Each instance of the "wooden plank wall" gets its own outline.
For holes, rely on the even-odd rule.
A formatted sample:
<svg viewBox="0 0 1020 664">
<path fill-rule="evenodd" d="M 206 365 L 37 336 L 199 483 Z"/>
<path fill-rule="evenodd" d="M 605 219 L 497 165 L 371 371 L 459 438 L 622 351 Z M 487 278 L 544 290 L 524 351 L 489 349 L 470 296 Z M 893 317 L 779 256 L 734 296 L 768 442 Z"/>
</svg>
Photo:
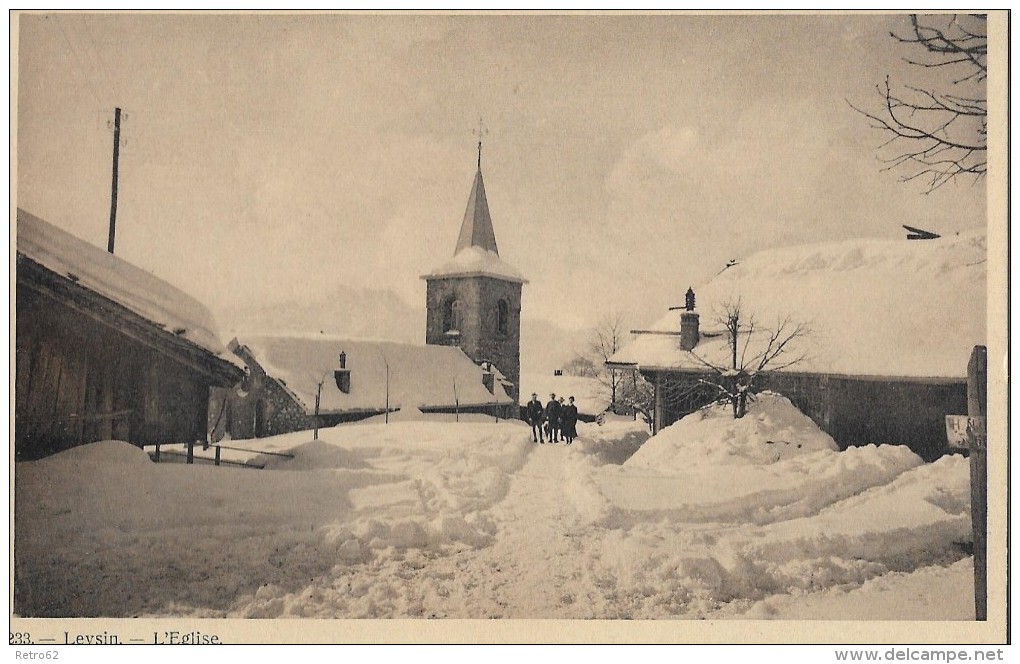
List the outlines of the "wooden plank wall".
<svg viewBox="0 0 1020 664">
<path fill-rule="evenodd" d="M 19 284 L 17 294 L 15 412 L 15 448 L 17 460 L 39 458 L 80 444 L 109 439 L 126 440 L 140 445 L 158 442 L 182 442 L 205 438 L 205 412 L 209 390 L 208 381 L 191 369 L 97 321 Z"/>
</svg>

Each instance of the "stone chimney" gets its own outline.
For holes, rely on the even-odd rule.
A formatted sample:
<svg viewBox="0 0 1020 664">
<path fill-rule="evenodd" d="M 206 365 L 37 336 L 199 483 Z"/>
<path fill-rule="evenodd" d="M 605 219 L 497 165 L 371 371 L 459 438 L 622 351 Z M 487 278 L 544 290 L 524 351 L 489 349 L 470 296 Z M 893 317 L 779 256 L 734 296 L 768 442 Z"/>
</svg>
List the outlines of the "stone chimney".
<svg viewBox="0 0 1020 664">
<path fill-rule="evenodd" d="M 481 364 L 482 372 L 482 380 L 484 387 L 488 390 L 490 394 L 495 394 L 495 375 L 492 369 L 491 363 L 487 362 L 482 362 Z"/>
<path fill-rule="evenodd" d="M 700 339 L 699 324 L 699 315 L 697 312 L 685 310 L 680 314 L 680 345 L 683 350 L 688 351 L 692 350 L 696 347 Z"/>
<path fill-rule="evenodd" d="M 336 384 L 339 390 L 345 394 L 349 394 L 351 389 L 351 373 L 350 369 L 346 368 L 346 352 L 341 352 L 338 359 L 338 368 L 334 370 L 334 376 Z"/>
</svg>

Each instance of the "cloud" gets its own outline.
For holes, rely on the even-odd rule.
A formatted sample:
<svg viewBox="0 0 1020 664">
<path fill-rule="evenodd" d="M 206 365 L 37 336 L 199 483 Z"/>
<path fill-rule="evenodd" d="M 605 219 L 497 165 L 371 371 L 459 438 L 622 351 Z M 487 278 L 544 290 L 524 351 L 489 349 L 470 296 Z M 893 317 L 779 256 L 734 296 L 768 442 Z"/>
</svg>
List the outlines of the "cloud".
<svg viewBox="0 0 1020 664">
<path fill-rule="evenodd" d="M 627 197 L 642 189 L 663 175 L 672 173 L 677 174 L 685 171 L 689 162 L 696 154 L 698 139 L 697 129 L 689 126 L 679 127 L 666 126 L 656 131 L 647 133 L 627 148 L 615 165 L 606 180 L 606 187 L 611 194 Z"/>
</svg>

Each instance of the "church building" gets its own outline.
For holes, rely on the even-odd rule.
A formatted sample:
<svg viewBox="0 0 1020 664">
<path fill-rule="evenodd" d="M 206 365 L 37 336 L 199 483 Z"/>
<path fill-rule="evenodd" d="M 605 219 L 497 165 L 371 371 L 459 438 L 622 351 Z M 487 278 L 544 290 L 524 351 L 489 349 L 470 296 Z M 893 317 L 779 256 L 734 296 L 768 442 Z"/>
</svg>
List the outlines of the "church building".
<svg viewBox="0 0 1020 664">
<path fill-rule="evenodd" d="M 490 365 L 506 377 L 513 402 L 517 404 L 520 381 L 520 320 L 522 287 L 527 281 L 516 269 L 505 262 L 499 256 L 481 171 L 481 144 L 479 144 L 479 161 L 453 257 L 435 270 L 421 277 L 427 282 L 426 345 L 457 346 L 476 363 Z"/>
</svg>

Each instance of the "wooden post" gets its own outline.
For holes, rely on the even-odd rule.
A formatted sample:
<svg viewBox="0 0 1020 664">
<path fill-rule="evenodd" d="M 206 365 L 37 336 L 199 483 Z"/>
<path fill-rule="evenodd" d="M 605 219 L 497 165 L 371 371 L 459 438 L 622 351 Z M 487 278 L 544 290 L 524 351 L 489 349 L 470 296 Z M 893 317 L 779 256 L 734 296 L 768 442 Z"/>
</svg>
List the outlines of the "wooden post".
<svg viewBox="0 0 1020 664">
<path fill-rule="evenodd" d="M 187 451 L 186 464 L 193 464 L 194 460 L 194 441 L 188 441 L 187 446 Z"/>
<path fill-rule="evenodd" d="M 987 621 L 987 450 L 985 440 L 971 441 L 970 456 L 971 508 L 973 535 L 974 578 L 975 588 L 975 619 L 979 621 Z M 985 417 L 987 406 L 987 350 L 985 346 L 975 346 L 968 364 L 968 374 L 967 393 L 969 417 Z"/>
<path fill-rule="evenodd" d="M 321 393 L 324 380 L 324 378 L 318 382 L 317 391 L 315 401 L 314 427 L 313 440 L 318 440 L 319 426 L 319 417 Z"/>
<path fill-rule="evenodd" d="M 388 425 L 389 411 L 389 366 L 384 357 L 385 373 L 385 400 L 384 423 Z"/>
<path fill-rule="evenodd" d="M 215 447 L 215 458 L 214 465 L 219 467 L 221 460 L 221 447 L 217 444 Z"/>
<path fill-rule="evenodd" d="M 662 416 L 663 402 L 660 383 L 660 375 L 657 371 L 654 375 L 654 412 L 652 420 L 653 435 L 658 434 L 662 427 Z"/>
<path fill-rule="evenodd" d="M 114 253 L 116 226 L 118 183 L 119 159 L 121 123 L 121 108 L 115 108 L 114 123 L 113 154 L 112 169 L 111 203 L 108 240 L 108 253 Z"/>
</svg>

